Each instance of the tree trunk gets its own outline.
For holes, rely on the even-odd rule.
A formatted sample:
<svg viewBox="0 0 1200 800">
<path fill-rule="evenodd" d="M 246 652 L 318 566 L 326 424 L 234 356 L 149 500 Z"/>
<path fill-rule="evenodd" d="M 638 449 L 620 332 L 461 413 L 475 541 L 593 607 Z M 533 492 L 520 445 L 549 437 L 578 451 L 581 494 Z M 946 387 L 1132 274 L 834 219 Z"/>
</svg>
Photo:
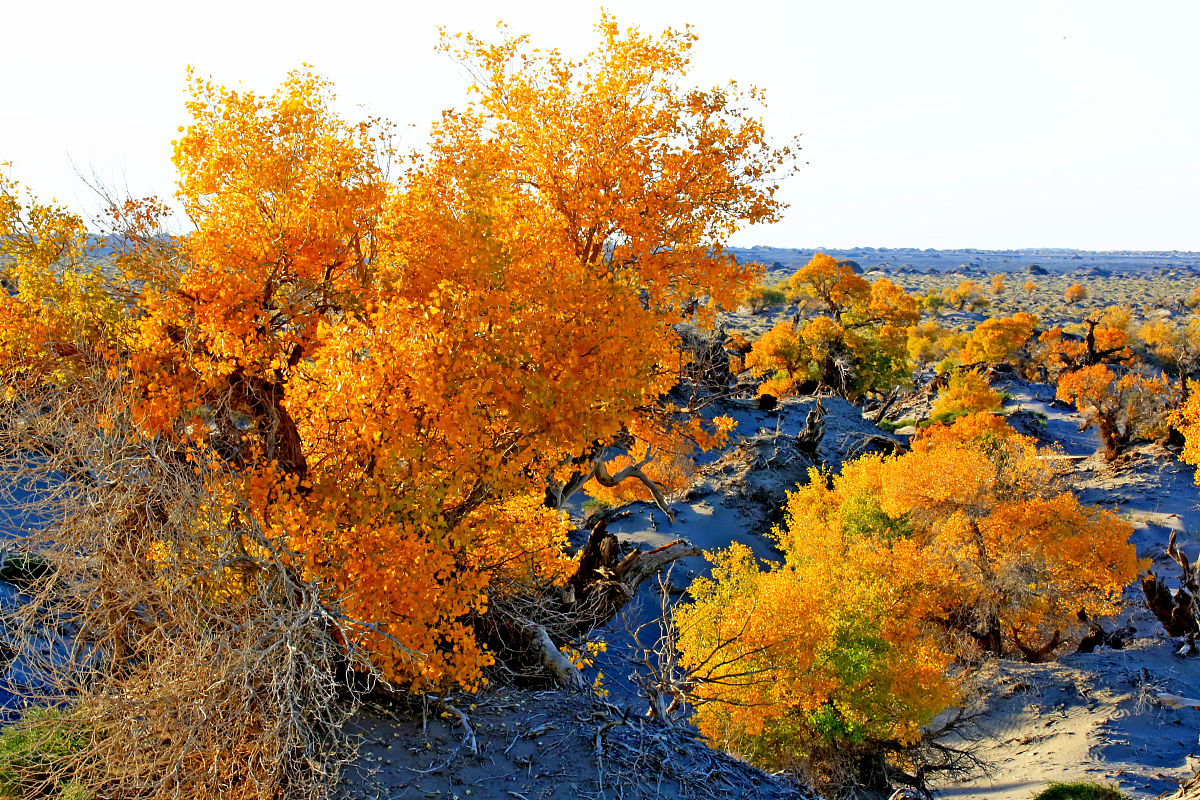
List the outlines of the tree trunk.
<svg viewBox="0 0 1200 800">
<path fill-rule="evenodd" d="M 567 582 L 573 600 L 572 607 L 577 619 L 573 626 L 576 636 L 604 625 L 611 621 L 635 595 L 641 584 L 658 573 L 660 569 L 681 558 L 700 555 L 701 549 L 682 539 L 646 552 L 636 548 L 621 558 L 619 540 L 606 530 L 606 523 L 601 522 L 592 530 L 579 558 L 577 569 Z"/>
<path fill-rule="evenodd" d="M 600 522 L 593 529 L 579 555 L 576 569 L 563 588 L 548 587 L 541 595 L 523 595 L 515 598 L 495 597 L 478 623 L 481 637 L 503 665 L 517 675 L 533 680 L 549 678 L 568 688 L 583 688 L 583 682 L 576 669 L 560 649 L 612 621 L 635 595 L 642 584 L 675 560 L 700 554 L 702 550 L 683 539 L 646 552 L 636 549 L 622 556 L 619 539 L 606 531 L 606 523 Z"/>
<path fill-rule="evenodd" d="M 1200 635 L 1200 564 L 1193 564 L 1176 544 L 1176 535 L 1173 531 L 1170 536 L 1167 551 L 1181 568 L 1181 588 L 1174 593 L 1151 571 L 1141 582 L 1148 606 L 1163 625 L 1169 635 L 1185 637 L 1186 641 L 1185 649 L 1190 652 L 1196 648 L 1196 640 Z"/>
<path fill-rule="evenodd" d="M 1097 411 L 1097 427 L 1103 443 L 1104 458 L 1107 463 L 1115 460 L 1119 453 L 1122 437 L 1119 432 L 1116 422 L 1111 416 Z"/>
</svg>

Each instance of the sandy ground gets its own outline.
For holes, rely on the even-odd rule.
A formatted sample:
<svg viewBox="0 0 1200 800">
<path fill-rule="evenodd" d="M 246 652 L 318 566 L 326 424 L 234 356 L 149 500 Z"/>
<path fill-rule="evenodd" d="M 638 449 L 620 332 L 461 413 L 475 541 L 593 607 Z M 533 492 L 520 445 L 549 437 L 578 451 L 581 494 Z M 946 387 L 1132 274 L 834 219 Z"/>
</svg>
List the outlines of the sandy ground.
<svg viewBox="0 0 1200 800">
<path fill-rule="evenodd" d="M 941 789 L 945 797 L 1027 798 L 1048 781 L 1089 778 L 1114 782 L 1134 798 L 1149 798 L 1172 792 L 1200 766 L 1200 711 L 1167 707 L 1156 698 L 1161 693 L 1200 698 L 1200 660 L 1179 658 L 1158 621 L 1145 609 L 1140 588 L 1132 587 L 1126 593 L 1126 609 L 1119 619 L 1104 623 L 1109 627 L 1133 626 L 1136 636 L 1123 650 L 1098 649 L 1095 653 L 1069 655 L 1054 663 L 1037 665 L 999 660 L 988 667 L 991 686 L 982 728 L 991 734 L 980 753 L 993 765 L 993 772 Z M 1070 481 L 1084 502 L 1110 507 L 1137 526 L 1131 539 L 1141 557 L 1151 559 L 1157 573 L 1171 577 L 1178 569 L 1164 553 L 1170 531 L 1177 531 L 1189 555 L 1197 553 L 1195 535 L 1200 526 L 1194 471 L 1161 448 L 1149 444 L 1135 450 L 1127 464 L 1110 467 L 1092 455 L 1099 443 L 1094 431 L 1080 432 L 1078 415 L 1054 402 L 1051 388 L 1010 381 L 1002 387 L 1014 397 L 1008 405 L 1047 414 L 1047 435 L 1069 454 L 1090 456 L 1076 463 Z"/>
<path fill-rule="evenodd" d="M 997 660 L 983 674 L 988 689 L 982 705 L 980 754 L 992 770 L 938 789 L 942 797 L 1026 800 L 1051 781 L 1094 779 L 1113 782 L 1138 800 L 1172 792 L 1200 768 L 1200 710 L 1168 708 L 1156 699 L 1159 692 L 1200 698 L 1200 660 L 1176 657 L 1174 643 L 1145 608 L 1139 587 L 1127 590 L 1123 615 L 1103 623 L 1110 629 L 1131 625 L 1137 633 L 1124 649 L 1070 655 L 1050 665 Z M 1041 437 L 1073 458 L 1069 481 L 1085 502 L 1111 507 L 1137 526 L 1131 540 L 1160 575 L 1177 575 L 1177 568 L 1164 553 L 1170 531 L 1177 531 L 1188 553 L 1196 554 L 1200 517 L 1193 469 L 1162 448 L 1148 444 L 1131 453 L 1129 462 L 1112 468 L 1094 455 L 1100 443 L 1094 430 L 1080 430 L 1080 419 L 1072 409 L 1054 401 L 1053 388 L 1010 379 L 996 386 L 1011 395 L 1005 409 L 1046 415 Z M 610 528 L 632 543 L 649 548 L 682 536 L 709 550 L 740 540 L 764 558 L 777 557 L 764 533 L 771 521 L 761 504 L 801 478 L 807 464 L 773 464 L 736 477 L 716 463 L 707 466 L 687 502 L 676 503 L 678 522 L 673 528 L 659 511 L 640 505 Z M 829 430 L 820 455 L 831 468 L 853 453 L 865 434 L 878 431 L 844 401 L 825 399 Z M 734 411 L 742 435 L 758 441 L 797 433 L 812 399 L 792 399 L 781 405 L 779 412 Z M 681 587 L 706 567 L 702 559 L 691 559 L 675 568 L 671 582 Z M 644 594 L 630 616 L 638 624 L 652 619 L 658 610 L 658 598 Z M 745 484 L 762 487 L 762 493 L 746 492 Z M 609 673 L 619 673 L 619 665 L 609 663 Z"/>
<path fill-rule="evenodd" d="M 451 797 L 516 798 L 635 797 L 786 797 L 785 785 L 708 750 L 683 728 L 666 729 L 637 718 L 644 706 L 626 677 L 636 666 L 629 656 L 630 631 L 646 623 L 642 640 L 651 640 L 664 595 L 645 587 L 624 616 L 603 632 L 611 647 L 599 663 L 609 695 L 604 703 L 557 693 L 503 692 L 466 700 L 479 751 L 463 746 L 463 732 L 454 717 L 428 711 L 428 727 L 422 732 L 419 712 L 379 708 L 361 718 L 362 755 L 352 778 L 358 797 L 394 798 Z M 978 752 L 991 769 L 936 789 L 943 797 L 1026 800 L 1051 781 L 1093 779 L 1115 782 L 1136 800 L 1168 795 L 1200 767 L 1200 710 L 1168 707 L 1157 698 L 1162 693 L 1200 698 L 1200 659 L 1182 659 L 1144 605 L 1139 587 L 1129 587 L 1121 617 L 1103 622 L 1109 629 L 1130 626 L 1136 631 L 1125 648 L 1073 654 L 1046 665 L 997 660 L 984 667 Z M 634 504 L 608 527 L 631 545 L 649 549 L 683 537 L 708 550 L 743 541 L 765 560 L 779 557 L 767 535 L 787 490 L 805 478 L 810 465 L 783 443 L 798 432 L 814 399 L 785 400 L 776 411 L 762 412 L 735 401 L 711 408 L 735 416 L 740 442 L 704 459 L 696 483 L 674 506 L 676 523 L 648 504 Z M 1084 501 L 1114 508 L 1137 526 L 1132 541 L 1161 575 L 1178 574 L 1163 552 L 1171 530 L 1178 532 L 1187 552 L 1196 553 L 1200 517 L 1193 471 L 1157 445 L 1142 446 L 1120 465 L 1108 466 L 1094 456 L 1099 443 L 1094 431 L 1080 431 L 1078 415 L 1053 399 L 1052 389 L 1007 377 L 999 387 L 1011 396 L 1006 409 L 1044 414 L 1045 424 L 1032 426 L 1070 458 L 1070 481 Z M 833 468 L 860 452 L 870 435 L 881 433 L 850 403 L 826 398 L 828 428 L 820 459 Z M 692 557 L 673 566 L 665 601 L 674 603 L 690 581 L 708 568 L 705 559 Z M 596 751 L 596 735 L 604 740 L 605 758 Z"/>
<path fill-rule="evenodd" d="M 459 708 L 470 722 L 470 737 L 454 713 L 436 706 L 399 708 L 376 704 L 357 719 L 355 733 L 362 738 L 358 763 L 345 779 L 347 800 L 414 800 L 421 797 L 448 800 L 610 800 L 654 797 L 669 800 L 746 799 L 751 800 L 816 800 L 814 796 L 700 744 L 688 730 L 652 724 L 613 705 L 575 694 L 508 690 L 492 692 L 465 701 Z"/>
</svg>

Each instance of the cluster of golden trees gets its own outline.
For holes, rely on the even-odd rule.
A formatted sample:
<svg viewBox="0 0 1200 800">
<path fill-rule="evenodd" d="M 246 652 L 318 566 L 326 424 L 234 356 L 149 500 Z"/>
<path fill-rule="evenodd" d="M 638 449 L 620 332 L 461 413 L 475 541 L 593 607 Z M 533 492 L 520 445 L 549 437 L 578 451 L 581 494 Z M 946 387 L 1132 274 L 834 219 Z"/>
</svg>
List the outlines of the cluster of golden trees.
<svg viewBox="0 0 1200 800">
<path fill-rule="evenodd" d="M 1028 377 L 1055 383 L 1060 400 L 1073 403 L 1101 436 L 1106 457 L 1111 460 L 1137 436 L 1165 436 L 1171 429 L 1172 410 L 1188 399 L 1187 377 L 1200 362 L 1200 333 L 1193 322 L 1180 325 L 1163 318 L 1132 329 L 1130 309 L 1115 306 L 1087 315 L 1075 332 L 1055 326 L 1038 332 L 1038 318 L 1023 311 L 1008 317 L 988 317 L 969 332 L 941 325 L 935 315 L 942 306 L 966 307 L 983 300 L 983 289 L 969 280 L 920 301 L 882 277 L 871 284 L 830 257 L 820 253 L 789 280 L 789 299 L 800 301 L 800 313 L 790 323 L 785 320 L 752 344 L 743 365 L 761 379 L 759 393 L 785 396 L 823 388 L 854 399 L 912 385 L 913 371 L 933 367 L 951 382 L 935 413 L 939 417 L 995 408 L 991 395 L 965 386 L 972 379 L 952 372 L 1006 362 Z M 1073 302 L 1081 298 L 1084 287 L 1077 285 L 1068 290 Z M 1174 373 L 1174 382 L 1153 368 L 1154 363 Z M 991 283 L 994 294 L 1006 291 L 1002 280 Z M 818 313 L 804 320 L 805 302 Z M 1024 287 L 1028 293 L 1037 287 L 1030 282 Z M 922 319 L 922 310 L 934 314 Z"/>
<path fill-rule="evenodd" d="M 855 460 L 835 475 L 817 471 L 790 496 L 784 524 L 774 531 L 785 562 L 764 568 L 741 546 L 716 554 L 714 574 L 692 586 L 693 603 L 679 609 L 680 645 L 695 688 L 697 725 L 722 746 L 767 767 L 806 771 L 833 791 L 882 774 L 955 768 L 954 758 L 924 762 L 916 752 L 938 714 L 962 701 L 973 665 L 983 652 L 1044 660 L 1071 648 L 1093 618 L 1115 612 L 1117 600 L 1139 571 L 1127 524 L 1109 512 L 1080 504 L 1063 481 L 1060 458 L 1011 429 L 998 413 L 1003 398 L 988 384 L 987 369 L 999 363 L 1028 378 L 1054 383 L 1058 399 L 1075 405 L 1087 426 L 1097 428 L 1105 457 L 1113 461 L 1132 440 L 1184 434 L 1184 460 L 1200 463 L 1200 404 L 1188 384 L 1200 361 L 1200 332 L 1193 320 L 1179 325 L 1164 318 L 1133 328 L 1130 308 L 1112 307 L 1087 315 L 1075 329 L 1039 328 L 1038 318 L 1025 312 L 986 319 L 969 332 L 942 327 L 935 315 L 942 305 L 965 307 L 983 294 L 967 281 L 921 303 L 883 279 L 871 284 L 821 254 L 792 278 L 794 298 L 808 297 L 817 315 L 781 323 L 749 346 L 744 364 L 762 379 L 759 392 L 784 395 L 824 388 L 854 399 L 911 383 L 913 371 L 934 367 L 941 375 L 929 422 L 904 454 Z M 1066 299 L 1076 303 L 1086 295 L 1082 286 L 1072 286 Z M 993 294 L 1006 291 L 1003 281 L 992 281 Z M 921 306 L 935 316 L 920 319 Z"/>
<path fill-rule="evenodd" d="M 603 17 L 598 48 L 578 62 L 515 38 L 447 37 L 444 49 L 472 65 L 478 91 L 469 107 L 443 114 L 423 155 L 394 152 L 384 121 L 347 122 L 334 112 L 331 86 L 305 69 L 267 96 L 188 76 L 190 121 L 175 144 L 179 200 L 195 229 L 169 236 L 166 207 L 154 200 L 112 202 L 107 218 L 114 258 L 93 259 L 85 221 L 4 178 L 0 186 L 0 253 L 9 291 L 0 298 L 0 365 L 6 417 L 4 463 L 39 464 L 71 446 L 68 470 L 102 529 L 77 516 L 49 524 L 88 535 L 57 551 L 55 569 L 91 574 L 78 542 L 101 541 L 108 576 L 128 572 L 147 593 L 115 599 L 101 583 L 81 606 L 117 665 L 103 681 L 74 686 L 95 745 L 71 779 L 107 763 L 116 736 L 147 725 L 174 748 L 169 771 L 109 769 L 97 794 L 196 795 L 216 777 L 228 796 L 266 796 L 324 782 L 313 747 L 263 742 L 298 721 L 270 670 L 299 670 L 295 655 L 338 650 L 397 688 L 426 694 L 481 687 L 496 660 L 494 608 L 564 584 L 579 565 L 567 551 L 564 501 L 581 487 L 607 503 L 663 498 L 690 481 L 693 452 L 725 442 L 733 420 L 703 422 L 664 400 L 685 369 L 679 323 L 711 324 L 717 311 L 745 299 L 761 275 L 720 248 L 737 227 L 778 218 L 775 177 L 790 162 L 745 107 L 757 91 L 681 89 L 694 36 L 685 30 L 648 36 Z M 1106 438 L 1124 436 L 1166 387 L 1132 369 L 1124 318 L 1096 318 L 1081 341 L 1019 313 L 961 333 L 920 318 L 923 302 L 884 278 L 868 283 L 848 265 L 819 254 L 779 291 L 819 314 L 780 324 L 746 349 L 744 365 L 764 379 L 759 391 L 779 396 L 828 387 L 853 400 L 911 382 L 914 363 L 955 369 L 934 409 L 939 419 L 903 456 L 861 458 L 835 475 L 818 471 L 791 496 L 776 537 L 786 561 L 764 571 L 742 547 L 727 550 L 676 617 L 698 725 L 711 741 L 766 766 L 792 767 L 838 753 L 897 752 L 962 691 L 952 667 L 987 653 L 1047 658 L 1071 642 L 1080 612 L 1105 615 L 1137 569 L 1122 521 L 1079 503 L 1059 485 L 1053 460 L 991 413 L 1001 401 L 975 366 L 1009 360 L 1050 372 Z M 288 630 L 261 634 L 288 663 L 253 663 L 220 713 L 262 714 L 268 696 L 279 713 L 193 753 L 187 737 L 165 733 L 205 691 L 234 682 L 202 680 L 257 623 L 263 603 L 305 605 L 307 624 L 329 639 L 298 651 Z M 1197 366 L 1196 332 L 1160 323 L 1143 329 L 1143 340 L 1183 377 Z M 936 299 L 959 308 L 985 305 L 985 291 L 966 281 Z M 161 473 L 178 489 L 129 505 L 137 481 Z M 204 624 L 164 623 L 174 608 L 195 611 Z M 92 432 L 87 440 L 55 433 L 66 418 Z M 1181 425 L 1200 426 L 1194 394 L 1180 412 Z M 143 710 L 107 701 L 137 691 Z M 14 455 L 19 433 L 43 449 Z M 334 669 L 318 658 L 302 669 Z"/>
<path fill-rule="evenodd" d="M 728 750 L 770 768 L 806 770 L 828 784 L 863 778 L 863 759 L 903 756 L 937 715 L 960 701 L 968 672 L 961 668 L 985 654 L 1012 654 L 1036 661 L 1051 658 L 1078 639 L 1085 618 L 1110 614 L 1140 568 L 1128 539 L 1132 526 L 1107 511 L 1081 505 L 1061 481 L 1057 459 L 995 415 L 983 412 L 925 430 L 907 453 L 890 457 L 868 456 L 846 464 L 839 475 L 813 471 L 809 483 L 790 494 L 783 524 L 773 531 L 785 561 L 764 568 L 739 544 L 717 555 L 713 576 L 692 585 L 693 602 L 676 613 L 685 665 L 693 667 L 698 707 L 694 719 L 706 736 Z"/>
</svg>

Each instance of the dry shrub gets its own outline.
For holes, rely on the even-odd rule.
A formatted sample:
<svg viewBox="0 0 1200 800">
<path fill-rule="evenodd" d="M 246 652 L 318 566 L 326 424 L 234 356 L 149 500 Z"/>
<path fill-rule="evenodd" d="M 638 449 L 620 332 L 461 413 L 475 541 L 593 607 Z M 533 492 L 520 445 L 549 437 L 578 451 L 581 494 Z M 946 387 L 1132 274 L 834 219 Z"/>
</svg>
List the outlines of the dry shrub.
<svg viewBox="0 0 1200 800">
<path fill-rule="evenodd" d="M 58 708 L 30 715 L 16 725 L 46 731 L 48 717 L 68 727 L 76 745 L 36 769 L 10 763 L 8 779 L 30 797 L 71 788 L 72 796 L 136 798 L 321 798 L 329 793 L 350 750 L 340 728 L 354 705 L 355 692 L 346 688 L 347 668 L 366 667 L 355 646 L 361 627 L 345 619 L 315 584 L 300 580 L 283 545 L 267 536 L 238 498 L 220 490 L 234 484 L 222 459 L 184 451 L 160 438 L 141 435 L 116 384 L 100 359 L 70 377 L 70 392 L 9 377 L 0 402 L 0 500 L 12 538 L 5 545 L 9 574 L 18 573 L 22 601 L 4 611 L 5 640 L 14 654 L 7 687 L 30 705 Z"/>
</svg>

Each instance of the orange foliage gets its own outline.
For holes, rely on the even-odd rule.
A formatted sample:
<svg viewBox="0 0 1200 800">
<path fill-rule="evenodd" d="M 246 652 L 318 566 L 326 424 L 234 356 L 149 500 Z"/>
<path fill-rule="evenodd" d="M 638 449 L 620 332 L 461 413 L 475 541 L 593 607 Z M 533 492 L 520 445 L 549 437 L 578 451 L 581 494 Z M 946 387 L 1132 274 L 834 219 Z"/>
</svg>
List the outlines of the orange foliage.
<svg viewBox="0 0 1200 800">
<path fill-rule="evenodd" d="M 789 495 L 784 526 L 775 530 L 786 563 L 762 571 L 743 547 L 717 554 L 713 580 L 694 583 L 694 603 L 676 612 L 684 663 L 700 666 L 696 723 L 709 739 L 764 766 L 786 768 L 822 752 L 914 741 L 921 726 L 957 698 L 958 685 L 946 668 L 956 658 L 983 649 L 995 652 L 1019 651 L 1033 660 L 1050 657 L 1080 632 L 1079 609 L 1095 616 L 1113 613 L 1123 589 L 1135 578 L 1139 564 L 1128 538 L 1133 528 L 1109 512 L 1081 505 L 1069 491 L 1058 490 L 1055 462 L 996 416 L 984 413 L 962 418 L 952 426 L 936 425 L 914 441 L 912 452 L 894 457 L 868 456 L 845 465 L 840 476 L 813 472 L 809 483 Z"/>
<path fill-rule="evenodd" d="M 607 475 L 614 476 L 632 464 L 640 464 L 642 470 L 668 497 L 688 487 L 695 473 L 694 457 L 697 452 L 724 446 L 736 423 L 731 417 L 719 416 L 713 420 L 714 431 L 709 432 L 703 428 L 699 419 L 693 417 L 684 426 L 640 417 L 633 420 L 625 432 L 625 437 L 633 441 L 623 452 L 603 462 Z M 589 496 L 609 506 L 616 506 L 635 501 L 652 501 L 653 497 L 648 487 L 639 481 L 623 481 L 614 486 L 608 486 L 593 478 L 584 487 Z"/>
<path fill-rule="evenodd" d="M 982 288 L 972 280 L 964 279 L 956 287 L 946 287 L 942 293 L 942 298 L 945 305 L 959 310 L 968 309 L 968 310 L 987 305 L 987 301 L 984 297 Z"/>
<path fill-rule="evenodd" d="M 1002 274 L 997 273 L 993 275 L 990 290 L 993 295 L 998 296 L 1004 293 L 1006 289 L 1005 280 Z"/>
<path fill-rule="evenodd" d="M 920 367 L 925 367 L 931 364 L 937 364 L 940 371 L 958 360 L 959 354 L 966 341 L 967 337 L 959 331 L 944 328 L 933 320 L 925 320 L 909 328 L 907 335 L 907 347 L 910 358 Z"/>
<path fill-rule="evenodd" d="M 792 275 L 788 283 L 793 296 L 810 298 L 823 304 L 830 316 L 839 321 L 844 310 L 851 305 L 860 305 L 868 301 L 871 291 L 870 283 L 854 273 L 851 267 L 823 253 L 816 253 L 809 263 Z"/>
<path fill-rule="evenodd" d="M 1132 364 L 1138 361 L 1129 345 L 1128 328 L 1132 312 L 1126 307 L 1107 307 L 1103 312 L 1090 314 L 1084 319 L 1081 329 L 1084 335 L 1080 338 L 1070 338 L 1062 328 L 1052 328 L 1042 333 L 1033 354 L 1033 361 L 1044 371 L 1052 376 L 1083 366 L 1089 366 L 1107 362 Z"/>
<path fill-rule="evenodd" d="M 1067 303 L 1072 304 L 1076 303 L 1086 298 L 1087 294 L 1086 287 L 1078 283 L 1073 283 L 1064 291 L 1064 298 Z"/>
<path fill-rule="evenodd" d="M 1185 443 L 1181 456 L 1182 460 L 1189 464 L 1200 465 L 1200 392 L 1196 391 L 1198 387 L 1194 379 L 1190 384 L 1190 390 L 1186 401 L 1171 414 L 1171 423 L 1178 425 L 1180 432 L 1185 436 Z M 1200 470 L 1195 480 L 1200 484 Z"/>
<path fill-rule="evenodd" d="M 1001 395 L 992 389 L 987 380 L 978 370 L 954 371 L 950 376 L 946 386 L 940 390 L 931 410 L 931 421 L 950 421 L 966 414 L 997 411 L 1001 405 Z"/>
<path fill-rule="evenodd" d="M 758 95 L 728 86 L 710 91 L 680 89 L 694 37 L 678 30 L 648 37 L 602 17 L 599 48 L 579 63 L 509 38 L 494 46 L 470 36 L 446 43 L 481 76 L 476 104 L 441 117 L 428 153 L 389 175 L 388 128 L 381 122 L 348 123 L 334 114 L 328 82 L 303 69 L 266 97 L 189 76 L 191 122 L 174 145 L 180 200 L 196 230 L 181 240 L 134 235 L 118 261 L 123 277 L 60 278 L 40 252 L 24 257 L 18 296 L 2 299 L 4 369 L 37 369 L 28 352 L 51 352 L 63 339 L 61 309 L 36 314 L 49 284 L 58 280 L 100 328 L 144 431 L 185 452 L 234 463 L 234 480 L 213 493 L 241 498 L 263 529 L 290 547 L 304 576 L 316 578 L 362 628 L 385 678 L 421 689 L 478 685 L 490 657 L 470 627 L 495 593 L 563 579 L 565 518 L 541 505 L 548 477 L 597 443 L 611 444 L 672 386 L 679 322 L 694 309 L 702 323 L 753 285 L 758 275 L 723 252 L 719 243 L 741 224 L 774 220 L 780 208 L 770 178 L 789 155 L 766 144 L 761 124 L 743 108 Z M 152 202 L 113 214 L 151 227 L 159 208 Z"/>
<path fill-rule="evenodd" d="M 1013 359 L 1029 339 L 1037 325 L 1037 317 L 1023 312 L 1018 312 L 1007 318 L 990 318 L 979 324 L 971 334 L 963 348 L 961 359 L 965 364 L 986 363 L 1001 363 Z"/>
<path fill-rule="evenodd" d="M 1147 377 L 1133 371 L 1117 374 L 1105 364 L 1095 364 L 1063 373 L 1058 379 L 1057 390 L 1058 399 L 1075 404 L 1088 427 L 1096 427 L 1102 439 L 1106 459 L 1112 461 L 1124 446 L 1160 412 L 1168 390 L 1167 382 L 1161 377 Z"/>
<path fill-rule="evenodd" d="M 1183 401 L 1187 399 L 1187 376 L 1194 372 L 1200 363 L 1200 320 L 1193 318 L 1180 326 L 1165 319 L 1161 319 L 1145 322 L 1137 333 L 1149 350 L 1164 364 L 1174 368 L 1178 376 L 1178 386 Z"/>
<path fill-rule="evenodd" d="M 852 548 L 855 555 L 867 559 L 862 570 L 834 545 L 819 569 L 787 564 L 761 570 L 746 546 L 736 543 L 728 550 L 711 556 L 715 563 L 711 579 L 697 578 L 689 590 L 694 602 L 678 608 L 675 615 L 683 666 L 696 672 L 694 722 L 711 744 L 765 768 L 817 770 L 840 749 L 854 750 L 881 742 L 914 742 L 920 737 L 920 727 L 957 699 L 957 685 L 944 671 L 950 660 L 916 619 L 921 603 L 915 582 L 890 587 L 878 580 L 860 578 L 891 554 L 886 546 Z"/>
<path fill-rule="evenodd" d="M 1038 287 L 1036 282 L 1031 279 L 1027 279 L 1023 286 L 1024 291 L 1027 295 L 1031 295 Z"/>
<path fill-rule="evenodd" d="M 853 273 L 851 267 L 820 253 L 790 279 L 795 293 L 822 301 L 829 316 L 819 315 L 801 325 L 782 321 L 755 343 L 743 364 L 758 377 L 767 376 L 758 393 L 783 397 L 796 393 L 805 383 L 821 384 L 853 399 L 868 391 L 885 391 L 911 380 L 906 354 L 908 329 L 920 318 L 919 300 L 883 277 L 870 284 Z"/>
<path fill-rule="evenodd" d="M 885 323 L 858 327 L 846 326 L 827 316 L 818 316 L 799 326 L 787 321 L 781 322 L 756 341 L 744 364 L 756 377 L 767 376 L 758 388 L 758 393 L 784 397 L 795 394 L 806 384 L 826 386 L 847 397 L 856 398 L 868 391 L 885 391 L 911 381 L 907 352 L 906 329 Z"/>
</svg>

